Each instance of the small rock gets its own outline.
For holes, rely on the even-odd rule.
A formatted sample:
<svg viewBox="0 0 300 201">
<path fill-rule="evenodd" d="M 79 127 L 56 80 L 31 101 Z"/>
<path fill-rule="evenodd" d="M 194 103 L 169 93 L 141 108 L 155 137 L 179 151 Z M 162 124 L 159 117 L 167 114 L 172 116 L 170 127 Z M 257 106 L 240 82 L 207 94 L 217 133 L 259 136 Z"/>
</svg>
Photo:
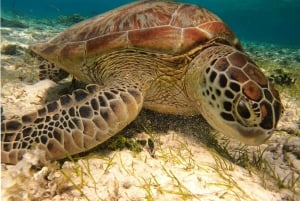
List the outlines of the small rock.
<svg viewBox="0 0 300 201">
<path fill-rule="evenodd" d="M 284 151 L 293 153 L 299 160 L 300 158 L 300 138 L 298 137 L 292 137 L 290 138 L 289 138 L 283 148 Z"/>
<path fill-rule="evenodd" d="M 84 20 L 86 18 L 84 17 L 79 14 L 75 14 L 77 13 L 74 14 L 69 16 L 58 16 L 57 21 L 59 23 L 64 25 L 69 26 Z"/>
<path fill-rule="evenodd" d="M 2 16 L 1 18 L 1 26 L 5 27 L 9 27 L 24 28 L 29 28 L 27 27 L 29 26 L 24 23 L 18 20 L 14 19 L 11 20 L 3 18 Z"/>
<path fill-rule="evenodd" d="M 299 56 L 295 56 L 294 59 L 298 62 L 300 62 L 300 56 L 298 55 Z"/>
<path fill-rule="evenodd" d="M 17 53 L 17 45 L 15 44 L 8 44 L 6 45 L 2 45 L 1 49 L 1 53 L 7 55 L 16 55 Z"/>
<path fill-rule="evenodd" d="M 300 160 L 297 159 L 296 156 L 291 153 L 287 153 L 286 156 L 288 160 L 296 170 L 300 173 Z"/>
</svg>

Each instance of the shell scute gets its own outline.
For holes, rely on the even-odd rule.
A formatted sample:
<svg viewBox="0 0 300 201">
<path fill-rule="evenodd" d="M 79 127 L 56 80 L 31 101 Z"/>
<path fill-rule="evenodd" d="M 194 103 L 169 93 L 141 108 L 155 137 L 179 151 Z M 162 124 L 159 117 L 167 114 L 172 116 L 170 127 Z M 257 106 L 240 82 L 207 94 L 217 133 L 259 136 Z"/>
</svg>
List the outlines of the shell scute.
<svg viewBox="0 0 300 201">
<path fill-rule="evenodd" d="M 148 2 L 141 2 L 122 7 L 111 12 L 106 12 L 108 13 L 103 14 L 103 19 L 97 23 L 102 25 L 100 32 L 99 31 L 98 35 L 107 34 L 115 32 L 145 29 L 152 27 L 155 27 L 168 25 L 172 18 L 171 14 L 175 12 L 175 11 L 178 6 L 178 4 L 170 2 L 146 1 Z"/>
<path fill-rule="evenodd" d="M 170 52 L 178 53 L 179 50 L 180 52 L 180 47 L 181 29 L 175 27 L 165 26 L 163 27 L 155 27 L 147 29 L 138 30 L 129 32 L 128 35 L 129 42 L 132 47 L 155 51 L 158 52 Z"/>
<path fill-rule="evenodd" d="M 86 52 L 89 57 L 93 57 L 97 55 L 99 55 L 103 52 L 107 51 L 108 49 L 112 50 L 115 49 L 119 49 L 127 47 L 127 35 L 128 34 L 120 32 L 122 33 L 116 33 L 102 36 L 91 39 L 86 42 Z"/>
<path fill-rule="evenodd" d="M 184 4 L 180 4 L 175 2 L 155 1 L 141 1 L 118 8 L 79 23 L 71 27 L 50 40 L 33 46 L 32 50 L 49 61 L 55 63 L 71 74 L 75 74 L 80 77 L 79 70 L 81 66 L 86 66 L 85 62 L 89 62 L 100 55 L 115 50 L 120 50 L 126 48 L 136 48 L 146 50 L 153 53 L 164 54 L 172 56 L 179 56 L 188 52 L 194 48 L 205 43 L 211 39 L 220 35 L 226 35 L 226 39 L 233 40 L 235 37 L 228 27 L 215 15 L 203 8 L 194 5 Z"/>
<path fill-rule="evenodd" d="M 170 25 L 178 27 L 186 28 L 187 27 L 195 27 L 203 23 L 210 21 L 221 21 L 220 18 L 206 10 L 206 9 L 193 5 L 184 4 L 184 5 L 179 6 L 175 13 L 174 14 L 171 22 Z"/>
<path fill-rule="evenodd" d="M 199 43 L 203 43 L 207 41 L 207 34 L 205 33 L 201 30 L 197 28 L 191 27 L 189 28 L 187 28 L 183 29 L 183 35 L 182 39 L 183 39 L 181 46 L 181 51 L 185 52 L 186 51 L 190 49 L 191 47 L 199 45 Z"/>
<path fill-rule="evenodd" d="M 224 22 L 220 21 L 208 21 L 199 25 L 198 28 L 205 31 L 206 32 L 210 34 L 211 38 L 214 36 L 220 35 L 221 36 L 227 37 L 233 40 L 235 36 L 234 35 L 230 29 L 227 26 Z"/>
<path fill-rule="evenodd" d="M 60 51 L 60 54 L 63 59 L 64 57 L 65 62 L 69 62 L 71 66 L 74 63 L 80 63 L 84 60 L 85 56 L 85 45 L 83 42 L 80 42 L 76 43 L 69 43 L 63 47 Z"/>
</svg>

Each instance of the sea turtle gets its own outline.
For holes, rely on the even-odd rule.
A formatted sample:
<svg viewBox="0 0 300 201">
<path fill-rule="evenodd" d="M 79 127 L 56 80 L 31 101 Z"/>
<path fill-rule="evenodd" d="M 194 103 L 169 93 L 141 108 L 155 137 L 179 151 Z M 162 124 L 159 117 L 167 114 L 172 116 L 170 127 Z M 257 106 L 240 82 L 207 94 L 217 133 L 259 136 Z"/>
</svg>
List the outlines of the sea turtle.
<svg viewBox="0 0 300 201">
<path fill-rule="evenodd" d="M 79 80 L 88 84 L 86 89 L 77 89 L 70 95 L 62 95 L 58 101 L 50 103 L 33 113 L 22 116 L 20 120 L 6 120 L 2 122 L 1 149 L 2 163 L 16 163 L 29 148 L 36 147 L 45 150 L 47 159 L 58 159 L 90 149 L 112 137 L 135 119 L 143 107 L 159 112 L 181 115 L 190 115 L 201 114 L 213 128 L 227 135 L 240 140 L 246 144 L 259 145 L 269 138 L 281 115 L 282 107 L 278 93 L 256 65 L 243 51 L 238 39 L 219 17 L 199 6 L 174 2 L 158 1 L 137 1 L 136 2 L 105 13 L 74 25 L 50 40 L 32 46 L 33 51 L 55 65 L 42 68 L 41 77 L 48 77 L 57 81 L 63 78 L 68 73 L 73 75 Z"/>
</svg>

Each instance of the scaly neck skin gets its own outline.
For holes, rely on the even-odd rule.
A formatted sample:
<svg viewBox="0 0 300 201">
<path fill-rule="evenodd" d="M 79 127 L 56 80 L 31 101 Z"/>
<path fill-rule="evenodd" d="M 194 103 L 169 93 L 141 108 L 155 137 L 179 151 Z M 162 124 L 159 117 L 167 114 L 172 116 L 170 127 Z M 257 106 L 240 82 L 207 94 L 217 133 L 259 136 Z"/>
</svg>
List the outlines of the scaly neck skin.
<svg viewBox="0 0 300 201">
<path fill-rule="evenodd" d="M 197 55 L 189 65 L 185 80 L 185 84 L 187 92 L 189 98 L 197 103 L 198 107 L 202 108 L 203 102 L 202 90 L 201 89 L 206 85 L 205 80 L 205 76 L 204 76 L 206 69 L 210 66 L 210 62 L 211 62 L 216 59 L 218 59 L 231 53 L 235 51 L 236 51 L 233 47 L 222 45 L 214 46 L 212 46 L 205 49 Z M 203 110 L 204 110 L 208 109 L 204 107 Z"/>
<path fill-rule="evenodd" d="M 204 87 L 206 87 L 207 82 L 206 84 L 204 73 L 205 75 L 205 70 L 210 66 L 209 63 L 212 59 L 215 59 L 212 57 L 217 57 L 217 55 L 213 53 L 215 48 L 213 47 L 208 47 L 201 52 L 193 59 L 189 65 L 186 75 L 185 80 L 186 92 L 188 96 L 196 106 L 199 112 L 208 122 L 208 123 L 216 129 L 216 125 L 213 125 L 213 123 L 210 119 L 216 119 L 215 115 L 208 104 L 207 98 L 202 96 L 203 88 Z"/>
<path fill-rule="evenodd" d="M 202 52 L 196 57 L 194 59 L 191 63 L 187 72 L 185 80 L 186 89 L 188 97 L 192 100 L 197 107 L 197 108 L 199 112 L 208 122 L 213 128 L 220 131 L 218 128 L 222 127 L 222 122 L 220 122 L 220 120 L 219 116 L 216 112 L 216 111 L 212 109 L 211 105 L 209 103 L 209 99 L 202 94 L 204 90 L 202 89 L 209 89 L 209 87 L 206 79 L 205 78 L 205 71 L 209 65 L 210 60 L 211 52 L 205 50 Z"/>
<path fill-rule="evenodd" d="M 117 51 L 101 55 L 97 60 L 87 67 L 89 72 L 87 74 L 93 82 L 101 82 L 102 85 L 109 86 L 112 82 L 116 82 L 116 80 L 122 80 L 128 83 L 128 79 L 132 83 L 136 82 L 137 83 L 145 85 L 149 85 L 149 79 L 154 77 L 155 70 L 155 62 L 152 57 L 143 55 L 139 53 L 134 50 L 129 51 L 124 50 L 122 51 Z M 143 88 L 148 88 L 145 86 L 143 86 Z"/>
<path fill-rule="evenodd" d="M 88 71 L 87 75 L 92 83 L 98 83 L 108 87 L 117 83 L 121 83 L 124 85 L 133 84 L 141 90 L 144 96 L 144 107 L 151 110 L 165 113 L 185 115 L 195 114 L 194 104 L 187 98 L 184 90 L 183 77 L 185 76 L 186 70 L 185 65 L 178 66 L 173 60 L 163 59 L 170 57 L 170 55 L 164 54 L 154 54 L 154 53 L 141 50 L 131 49 L 124 50 L 120 50 L 102 55 L 95 61 L 96 65 L 87 66 Z"/>
<path fill-rule="evenodd" d="M 195 106 L 196 105 L 199 112 L 208 122 L 213 128 L 219 131 L 223 129 L 226 133 L 228 130 L 228 125 L 224 124 L 224 122 L 221 118 L 220 115 L 216 109 L 216 105 L 213 106 L 211 100 L 211 96 L 215 93 L 215 89 L 213 89 L 213 85 L 210 82 L 206 72 L 211 66 L 212 61 L 221 57 L 225 56 L 235 50 L 231 47 L 225 46 L 212 46 L 205 49 L 196 56 L 190 64 L 186 75 L 185 82 L 188 97 L 194 102 Z M 209 91 L 210 95 L 206 95 L 207 91 Z M 221 98 L 220 96 L 216 98 Z"/>
</svg>

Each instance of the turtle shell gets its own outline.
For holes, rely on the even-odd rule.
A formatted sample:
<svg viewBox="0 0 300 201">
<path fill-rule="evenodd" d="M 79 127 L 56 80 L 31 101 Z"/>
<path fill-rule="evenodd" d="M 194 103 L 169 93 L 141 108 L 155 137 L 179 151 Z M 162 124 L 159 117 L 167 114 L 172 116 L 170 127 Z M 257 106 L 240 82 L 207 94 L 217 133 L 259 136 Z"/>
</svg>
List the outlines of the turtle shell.
<svg viewBox="0 0 300 201">
<path fill-rule="evenodd" d="M 232 44 L 239 46 L 238 42 L 229 28 L 223 23 L 221 19 L 212 13 L 205 9 L 194 5 L 182 4 L 174 2 L 156 1 L 140 1 L 116 9 L 97 16 L 77 24 L 73 26 L 46 42 L 37 44 L 32 47 L 32 50 L 46 59 L 61 66 L 65 69 L 76 66 L 84 66 L 87 61 L 105 53 L 126 48 L 135 48 L 149 51 L 155 53 L 159 53 L 171 55 L 180 55 L 185 53 L 202 44 L 206 43 L 212 39 L 218 37 L 225 37 Z"/>
</svg>

